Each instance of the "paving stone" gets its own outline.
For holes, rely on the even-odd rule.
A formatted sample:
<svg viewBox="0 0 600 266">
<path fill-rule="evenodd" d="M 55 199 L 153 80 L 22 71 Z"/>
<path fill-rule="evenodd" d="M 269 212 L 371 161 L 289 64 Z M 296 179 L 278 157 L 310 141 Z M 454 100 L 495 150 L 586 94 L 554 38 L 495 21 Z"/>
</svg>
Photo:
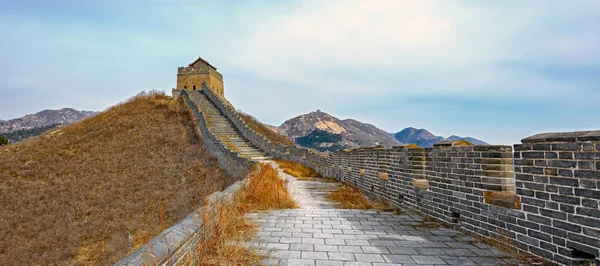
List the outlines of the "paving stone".
<svg viewBox="0 0 600 266">
<path fill-rule="evenodd" d="M 291 244 L 290 246 L 290 250 L 305 251 L 314 251 L 314 245 L 308 244 Z"/>
<path fill-rule="evenodd" d="M 316 266 L 343 266 L 343 261 L 329 260 L 316 260 Z"/>
<path fill-rule="evenodd" d="M 321 199 L 316 208 L 285 210 L 277 210 L 266 213 L 252 214 L 248 216 L 260 225 L 255 239 L 263 241 L 258 244 L 260 254 L 268 254 L 269 258 L 263 261 L 263 265 L 343 265 L 358 266 L 367 265 L 371 266 L 414 265 L 496 265 L 514 263 L 515 259 L 503 252 L 480 243 L 473 242 L 472 238 L 464 235 L 452 229 L 445 228 L 423 229 L 416 230 L 413 226 L 419 224 L 422 219 L 419 215 L 408 214 L 396 215 L 379 211 L 361 210 L 334 209 L 330 203 L 324 200 L 326 193 L 313 189 L 309 191 L 314 199 Z"/>
<path fill-rule="evenodd" d="M 341 252 L 361 253 L 362 253 L 362 248 L 359 246 L 338 246 L 338 250 Z"/>
<path fill-rule="evenodd" d="M 381 254 L 385 254 L 390 253 L 386 247 L 365 246 L 361 246 L 363 253 L 370 253 Z"/>
<path fill-rule="evenodd" d="M 267 249 L 272 250 L 289 250 L 290 246 L 290 244 L 271 243 L 268 243 L 266 247 Z"/>
<path fill-rule="evenodd" d="M 328 252 L 328 258 L 331 260 L 353 261 L 355 261 L 355 258 L 353 253 L 334 252 Z"/>
<path fill-rule="evenodd" d="M 370 262 L 385 262 L 384 258 L 381 255 L 377 254 L 354 254 L 357 261 Z"/>
<path fill-rule="evenodd" d="M 427 256 L 411 255 L 411 258 L 418 264 L 445 264 L 447 263 L 440 258 L 436 256 Z"/>
<path fill-rule="evenodd" d="M 384 255 L 383 257 L 385 258 L 386 262 L 397 263 L 415 263 L 415 262 L 411 257 L 410 255 Z"/>
<path fill-rule="evenodd" d="M 302 251 L 301 258 L 304 259 L 320 259 L 327 260 L 328 258 L 328 256 L 326 252 L 316 252 L 306 251 Z"/>
<path fill-rule="evenodd" d="M 305 244 L 321 245 L 325 244 L 325 239 L 309 238 L 302 238 L 302 243 Z"/>
<path fill-rule="evenodd" d="M 369 262 L 345 262 L 344 266 L 371 266 L 373 265 Z"/>
</svg>

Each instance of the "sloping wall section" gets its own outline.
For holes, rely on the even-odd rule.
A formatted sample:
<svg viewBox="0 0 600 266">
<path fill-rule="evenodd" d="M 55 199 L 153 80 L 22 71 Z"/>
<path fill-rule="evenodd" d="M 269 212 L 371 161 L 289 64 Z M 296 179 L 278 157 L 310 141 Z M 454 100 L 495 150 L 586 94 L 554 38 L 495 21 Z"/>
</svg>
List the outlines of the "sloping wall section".
<svg viewBox="0 0 600 266">
<path fill-rule="evenodd" d="M 237 127 L 241 133 L 257 147 L 276 158 L 286 159 L 312 167 L 325 176 L 333 177 L 355 185 L 364 192 L 385 200 L 394 206 L 404 206 L 452 224 L 465 231 L 482 236 L 490 236 L 500 239 L 505 238 L 521 249 L 561 264 L 572 265 L 600 264 L 600 131 L 538 134 L 522 140 L 522 144 L 511 146 L 498 145 L 454 146 L 461 143 L 442 143 L 431 148 L 414 148 L 396 147 L 389 149 L 382 147 L 366 148 L 330 153 L 318 153 L 302 148 L 285 146 L 271 143 L 248 127 L 227 100 L 206 88 L 205 93 Z"/>
</svg>

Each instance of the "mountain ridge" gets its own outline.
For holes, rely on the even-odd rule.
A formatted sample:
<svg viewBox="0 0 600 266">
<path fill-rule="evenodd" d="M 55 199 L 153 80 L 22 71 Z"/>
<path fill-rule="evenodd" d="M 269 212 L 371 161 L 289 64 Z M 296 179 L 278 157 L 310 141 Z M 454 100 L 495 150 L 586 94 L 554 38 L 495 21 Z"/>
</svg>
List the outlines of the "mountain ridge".
<svg viewBox="0 0 600 266">
<path fill-rule="evenodd" d="M 312 148 L 322 151 L 331 151 L 348 148 L 369 147 L 379 145 L 390 147 L 405 144 L 416 144 L 427 149 L 437 142 L 445 140 L 467 140 L 477 145 L 488 144 L 476 138 L 452 135 L 447 138 L 441 136 L 437 136 L 425 129 L 420 129 L 409 127 L 395 133 L 390 133 L 378 128 L 374 125 L 349 118 L 343 120 L 333 116 L 320 110 L 316 110 L 287 120 L 277 128 L 277 132 L 289 138 L 297 144 L 301 146 Z M 275 130 L 274 125 L 271 129 Z"/>
<path fill-rule="evenodd" d="M 0 133 L 8 133 L 21 130 L 28 130 L 58 124 L 69 124 L 80 120 L 98 113 L 94 111 L 76 110 L 72 108 L 63 108 L 56 110 L 46 109 L 33 114 L 28 114 L 21 117 L 8 120 L 0 120 Z"/>
</svg>

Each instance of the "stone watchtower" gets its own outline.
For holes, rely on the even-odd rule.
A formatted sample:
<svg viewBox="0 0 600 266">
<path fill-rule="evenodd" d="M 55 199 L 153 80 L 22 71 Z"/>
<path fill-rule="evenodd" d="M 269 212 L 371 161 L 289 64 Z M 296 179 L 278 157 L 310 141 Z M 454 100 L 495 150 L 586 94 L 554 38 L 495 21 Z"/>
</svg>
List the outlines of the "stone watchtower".
<svg viewBox="0 0 600 266">
<path fill-rule="evenodd" d="M 217 72 L 217 68 L 212 65 L 207 61 L 200 57 L 186 67 L 179 67 L 177 77 L 177 87 L 173 91 L 173 96 L 178 97 L 182 90 L 202 90 L 202 83 L 205 83 L 209 87 L 213 89 L 215 93 L 224 96 L 224 92 L 223 79 L 221 74 Z"/>
</svg>

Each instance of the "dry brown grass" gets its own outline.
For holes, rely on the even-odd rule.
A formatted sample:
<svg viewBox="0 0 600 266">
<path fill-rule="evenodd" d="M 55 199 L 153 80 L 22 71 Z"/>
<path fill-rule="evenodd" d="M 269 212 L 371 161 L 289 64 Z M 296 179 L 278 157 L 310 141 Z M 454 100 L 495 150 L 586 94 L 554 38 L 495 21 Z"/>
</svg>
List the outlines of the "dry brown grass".
<svg viewBox="0 0 600 266">
<path fill-rule="evenodd" d="M 272 130 L 263 124 L 251 115 L 240 112 L 237 112 L 240 116 L 249 127 L 259 134 L 266 137 L 270 142 L 290 146 L 296 145 L 287 137 L 277 133 Z"/>
<path fill-rule="evenodd" d="M 285 160 L 275 159 L 280 168 L 286 173 L 295 177 L 301 180 L 314 180 L 315 177 L 323 177 L 313 169 L 300 164 Z"/>
<path fill-rule="evenodd" d="M 346 185 L 341 185 L 337 190 L 333 192 L 328 196 L 330 200 L 340 203 L 340 208 L 347 209 L 371 209 L 388 210 L 389 208 L 383 202 L 379 201 L 374 201 L 370 200 L 363 195 L 358 189 L 352 186 Z"/>
<path fill-rule="evenodd" d="M 180 100 L 173 100 L 161 93 L 152 92 L 139 95 L 102 113 L 78 123 L 62 127 L 36 138 L 0 148 L 0 207 L 0 265 L 110 265 L 124 257 L 129 251 L 143 244 L 165 228 L 170 226 L 201 205 L 204 197 L 214 191 L 224 189 L 234 181 L 220 168 L 216 159 L 207 153 L 188 109 Z"/>
<path fill-rule="evenodd" d="M 247 213 L 264 210 L 298 208 L 290 196 L 287 189 L 287 182 L 280 178 L 276 169 L 267 164 L 260 164 L 260 169 L 254 168 L 250 175 L 249 181 L 236 195 L 230 203 L 218 205 L 217 210 L 203 217 L 205 226 L 214 229 L 204 236 L 204 241 L 200 243 L 194 255 L 199 261 L 190 260 L 188 264 L 199 265 L 256 265 L 263 257 L 256 252 L 255 246 L 243 245 L 243 241 L 248 243 L 256 231 L 256 225 L 252 223 L 245 217 Z"/>
</svg>

